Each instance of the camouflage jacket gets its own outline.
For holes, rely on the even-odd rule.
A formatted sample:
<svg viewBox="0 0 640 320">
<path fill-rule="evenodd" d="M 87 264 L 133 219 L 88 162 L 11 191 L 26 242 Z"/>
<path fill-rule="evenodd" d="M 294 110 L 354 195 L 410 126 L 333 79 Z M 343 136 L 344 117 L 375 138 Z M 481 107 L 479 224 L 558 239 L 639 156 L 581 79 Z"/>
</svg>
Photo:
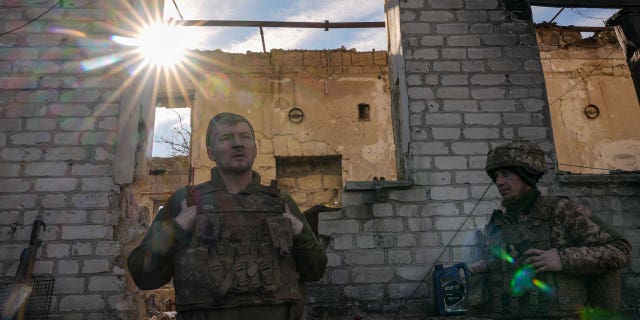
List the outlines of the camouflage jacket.
<svg viewBox="0 0 640 320">
<path fill-rule="evenodd" d="M 185 187 L 174 193 L 160 211 L 139 246 L 134 249 L 128 259 L 128 267 L 133 280 L 140 289 L 147 290 L 159 288 L 169 282 L 173 276 L 174 271 L 173 256 L 175 251 L 184 249 L 192 239 L 192 233 L 184 230 L 173 219 L 179 214 L 181 201 L 187 197 L 188 191 Z M 301 281 L 317 281 L 323 276 L 327 262 L 327 257 L 324 249 L 314 234 L 309 224 L 293 199 L 287 194 L 283 193 L 283 198 L 294 215 L 304 223 L 303 231 L 298 236 L 294 237 L 293 252 Z M 241 192 L 250 194 L 256 192 L 260 182 L 260 175 L 254 171 L 254 178 L 251 184 Z M 223 186 L 223 183 L 215 167 L 212 171 L 212 183 Z"/>
<path fill-rule="evenodd" d="M 574 202 L 566 198 L 562 198 L 558 201 L 552 217 L 550 235 L 550 246 L 557 249 L 561 260 L 563 272 L 579 275 L 601 274 L 613 271 L 627 266 L 630 262 L 631 246 L 617 231 L 609 227 L 598 218 L 592 215 L 591 210 L 587 207 Z M 528 214 L 519 214 L 518 219 L 520 223 L 528 218 Z"/>
</svg>

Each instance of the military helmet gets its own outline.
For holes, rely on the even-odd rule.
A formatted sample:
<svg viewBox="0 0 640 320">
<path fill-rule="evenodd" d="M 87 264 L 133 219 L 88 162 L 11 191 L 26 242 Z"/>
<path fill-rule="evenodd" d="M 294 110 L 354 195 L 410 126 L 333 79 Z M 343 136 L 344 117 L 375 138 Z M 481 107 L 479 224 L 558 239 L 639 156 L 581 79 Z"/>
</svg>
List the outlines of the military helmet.
<svg viewBox="0 0 640 320">
<path fill-rule="evenodd" d="M 543 151 L 536 144 L 526 141 L 514 141 L 496 147 L 490 150 L 487 157 L 485 169 L 488 174 L 492 177 L 492 172 L 499 168 L 510 167 L 521 167 L 534 174 L 542 176 L 547 172 L 545 165 L 545 159 Z"/>
</svg>

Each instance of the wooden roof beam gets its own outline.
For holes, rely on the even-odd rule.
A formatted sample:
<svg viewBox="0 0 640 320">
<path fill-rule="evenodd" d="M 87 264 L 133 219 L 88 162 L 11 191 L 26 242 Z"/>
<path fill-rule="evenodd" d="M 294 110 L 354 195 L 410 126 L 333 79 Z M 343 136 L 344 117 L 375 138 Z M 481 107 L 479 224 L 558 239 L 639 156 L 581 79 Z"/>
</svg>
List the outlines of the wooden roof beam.
<svg viewBox="0 0 640 320">
<path fill-rule="evenodd" d="M 613 9 L 620 8 L 640 8 L 640 0 L 530 0 L 530 4 L 535 6 L 558 7 L 590 8 L 609 8 Z"/>
</svg>

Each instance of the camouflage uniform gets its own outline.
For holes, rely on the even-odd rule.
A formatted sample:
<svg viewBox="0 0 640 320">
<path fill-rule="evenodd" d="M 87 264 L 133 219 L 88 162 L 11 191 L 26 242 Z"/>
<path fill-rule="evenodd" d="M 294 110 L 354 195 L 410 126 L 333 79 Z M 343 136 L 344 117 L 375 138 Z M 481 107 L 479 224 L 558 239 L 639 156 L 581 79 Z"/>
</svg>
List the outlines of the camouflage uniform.
<svg viewBox="0 0 640 320">
<path fill-rule="evenodd" d="M 194 249 L 192 232 L 185 231 L 174 220 L 180 211 L 180 202 L 188 196 L 188 188 L 182 188 L 172 195 L 154 221 L 142 242 L 130 255 L 128 261 L 129 270 L 137 286 L 144 290 L 156 289 L 167 283 L 173 278 L 182 282 L 191 276 L 184 274 L 173 274 L 179 270 L 185 270 L 180 265 L 185 252 Z M 261 302 L 254 305 L 245 303 L 250 297 L 250 293 L 245 295 L 244 304 L 234 307 L 222 305 L 206 308 L 200 305 L 194 308 L 183 304 L 191 298 L 181 299 L 182 306 L 178 306 L 178 319 L 255 319 L 262 318 L 267 314 L 269 319 L 294 319 L 296 311 L 294 304 L 276 300 L 272 304 Z M 285 193 L 281 197 L 291 210 L 292 214 L 302 221 L 304 225 L 302 232 L 293 239 L 292 253 L 296 269 L 301 281 L 317 281 L 323 276 L 327 262 L 327 257 L 323 248 L 313 233 L 308 223 L 291 197 Z M 240 193 L 251 196 L 264 189 L 260 184 L 260 175 L 254 171 L 254 178 L 251 184 Z M 211 184 L 226 193 L 224 185 L 216 168 L 212 172 Z M 205 253 L 202 264 L 211 264 Z M 229 257 L 219 257 L 223 260 L 230 260 Z M 256 302 L 260 300 L 260 296 L 255 298 Z M 219 300 L 226 303 L 227 300 Z"/>
<path fill-rule="evenodd" d="M 620 297 L 619 269 L 629 265 L 631 246 L 621 235 L 598 218 L 591 215 L 589 208 L 561 197 L 543 197 L 535 187 L 535 182 L 545 173 L 543 152 L 533 143 L 517 141 L 490 150 L 485 171 L 495 180 L 495 169 L 510 169 L 524 176 L 523 180 L 530 180 L 534 188 L 506 206 L 506 213 L 496 209 L 485 229 L 484 255 L 489 272 L 487 276 L 488 292 L 487 311 L 495 318 L 572 317 L 586 305 L 593 305 L 615 311 L 620 305 L 603 305 L 598 294 L 607 294 Z M 533 287 L 517 294 L 514 288 L 514 277 L 518 271 L 523 272 L 522 255 L 529 247 L 544 250 L 556 248 L 562 265 L 562 272 L 546 272 L 535 274 L 535 278 L 549 284 L 555 292 L 555 296 L 542 293 Z M 598 292 L 597 286 L 604 280 L 611 282 L 606 284 L 607 289 L 616 288 L 618 292 Z M 498 257 L 500 252 L 508 254 L 513 260 Z"/>
</svg>

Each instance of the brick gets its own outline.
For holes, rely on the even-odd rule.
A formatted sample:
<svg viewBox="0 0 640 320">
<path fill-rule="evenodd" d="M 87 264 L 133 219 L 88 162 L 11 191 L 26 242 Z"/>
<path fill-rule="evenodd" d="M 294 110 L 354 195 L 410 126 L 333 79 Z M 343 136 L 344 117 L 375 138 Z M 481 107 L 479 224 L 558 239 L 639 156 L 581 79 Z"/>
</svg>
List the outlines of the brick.
<svg viewBox="0 0 640 320">
<path fill-rule="evenodd" d="M 113 232 L 111 228 L 105 226 L 97 225 L 84 225 L 80 226 L 62 226 L 62 230 L 61 239 L 66 240 L 94 239 L 107 239 L 111 237 Z"/>
<path fill-rule="evenodd" d="M 401 279 L 405 280 L 414 281 L 418 281 L 423 280 L 427 272 L 429 272 L 430 271 L 426 268 L 422 267 L 399 267 L 396 272 Z"/>
<path fill-rule="evenodd" d="M 57 269 L 56 273 L 59 274 L 63 275 L 70 274 L 74 275 L 78 273 L 79 268 L 79 264 L 77 260 L 57 260 Z M 83 291 L 79 291 L 80 294 Z"/>
<path fill-rule="evenodd" d="M 467 51 L 468 57 L 471 59 L 487 59 L 498 58 L 502 57 L 502 52 L 500 48 L 469 48 Z"/>
<path fill-rule="evenodd" d="M 87 212 L 83 210 L 49 210 L 44 214 L 43 221 L 50 225 L 74 224 L 87 223 Z"/>
<path fill-rule="evenodd" d="M 468 84 L 468 76 L 463 74 L 445 74 L 440 77 L 442 86 L 443 85 L 449 86 L 454 85 L 464 85 Z"/>
<path fill-rule="evenodd" d="M 22 179 L 3 179 L 2 185 L 1 183 L 0 186 L 0 193 L 14 193 L 23 192 L 27 191 L 30 187 L 30 185 L 28 181 L 20 180 Z"/>
<path fill-rule="evenodd" d="M 470 112 L 474 112 L 478 110 L 478 102 L 474 100 L 446 100 L 443 107 L 444 111 L 451 112 L 455 111 Z"/>
<path fill-rule="evenodd" d="M 72 197 L 72 201 L 75 208 L 106 208 L 110 207 L 109 196 L 106 194 L 77 194 Z"/>
<path fill-rule="evenodd" d="M 334 236 L 332 237 L 333 249 L 336 250 L 349 250 L 354 248 L 353 240 L 353 236 L 349 235 L 337 235 L 339 236 Z"/>
<path fill-rule="evenodd" d="M 485 72 L 485 65 L 484 61 L 479 61 L 475 60 L 477 61 L 462 61 L 461 66 L 462 71 L 467 72 Z"/>
<path fill-rule="evenodd" d="M 109 271 L 110 269 L 110 265 L 108 260 L 104 259 L 91 259 L 89 260 L 85 260 L 82 267 L 81 272 L 87 274 L 104 273 Z"/>
<path fill-rule="evenodd" d="M 43 207 L 44 208 L 50 209 L 57 208 L 62 208 L 67 206 L 66 199 L 65 195 L 61 194 L 48 194 L 44 196 L 43 196 L 41 200 L 40 200 Z"/>
<path fill-rule="evenodd" d="M 332 221 L 319 221 L 318 229 L 320 234 L 326 235 L 343 234 L 354 234 L 359 232 L 359 223 L 355 221 L 349 220 L 334 220 Z"/>
<path fill-rule="evenodd" d="M 422 231 L 432 230 L 433 226 L 433 222 L 432 222 L 431 218 L 410 218 L 408 219 L 407 220 L 407 224 L 411 232 L 415 232 Z"/>
<path fill-rule="evenodd" d="M 420 157 L 416 156 L 413 160 L 413 168 L 417 170 L 431 169 L 432 168 L 431 163 L 431 157 Z"/>
<path fill-rule="evenodd" d="M 451 36 L 447 37 L 447 44 L 448 46 L 459 47 L 457 46 L 464 47 L 472 47 L 479 46 L 481 41 L 479 37 L 474 35 L 465 35 L 463 36 Z"/>
<path fill-rule="evenodd" d="M 75 176 L 102 176 L 109 175 L 113 172 L 111 166 L 107 165 L 82 164 L 73 164 L 71 170 L 71 174 Z"/>
<path fill-rule="evenodd" d="M 443 46 L 444 44 L 444 37 L 442 36 L 434 36 L 430 35 L 428 36 L 424 36 L 420 38 L 420 43 L 422 46 L 429 47 L 436 47 Z"/>
<path fill-rule="evenodd" d="M 413 234 L 405 234 L 401 235 L 397 235 L 397 247 L 403 248 L 404 247 L 412 247 L 416 246 L 416 236 Z"/>
<path fill-rule="evenodd" d="M 347 218 L 356 219 L 370 219 L 372 216 L 372 212 L 365 206 L 360 205 L 358 206 L 343 206 L 342 210 L 343 214 L 342 216 Z M 321 213 L 324 214 L 326 213 Z"/>
<path fill-rule="evenodd" d="M 78 145 L 80 140 L 80 133 L 76 132 L 70 132 L 68 133 L 58 133 L 54 134 L 53 141 L 55 145 L 67 145 L 71 146 Z"/>
<path fill-rule="evenodd" d="M 463 23 L 443 23 L 441 24 L 437 24 L 436 27 L 436 33 L 441 34 L 466 34 L 468 31 L 468 25 Z"/>
<path fill-rule="evenodd" d="M 59 101 L 65 103 L 88 103 L 97 102 L 101 97 L 104 91 L 98 90 L 85 89 L 79 91 L 75 90 L 71 91 L 65 90 L 61 90 L 60 97 Z"/>
<path fill-rule="evenodd" d="M 459 21 L 464 22 L 478 22 L 487 21 L 488 17 L 487 13 L 485 11 L 471 10 L 461 10 L 456 12 Z"/>
<path fill-rule="evenodd" d="M 460 211 L 457 206 L 453 203 L 443 203 L 431 202 L 433 203 L 426 204 L 421 213 L 421 216 L 425 217 L 436 216 L 451 216 L 458 215 Z"/>
<path fill-rule="evenodd" d="M 358 300 L 371 301 L 376 301 L 382 299 L 384 296 L 384 287 L 379 285 L 370 285 L 366 286 L 350 286 L 344 287 L 343 291 L 344 297 Z"/>
<path fill-rule="evenodd" d="M 60 127 L 64 130 L 83 131 L 88 130 L 92 130 L 95 128 L 96 118 L 88 117 L 83 118 L 71 118 L 63 119 L 60 123 Z"/>
<path fill-rule="evenodd" d="M 416 185 L 428 186 L 437 185 L 447 185 L 451 183 L 451 174 L 447 172 L 415 172 L 412 179 Z"/>
<path fill-rule="evenodd" d="M 390 281 L 394 277 L 394 273 L 392 269 L 387 267 L 382 267 L 368 268 L 354 268 L 352 274 L 354 283 L 365 283 L 386 282 Z"/>
<path fill-rule="evenodd" d="M 406 33 L 409 34 L 423 34 L 428 33 L 432 30 L 429 23 L 418 23 L 412 22 L 414 23 L 405 23 L 401 24 L 401 30 Z"/>
<path fill-rule="evenodd" d="M 19 119 L 0 119 L 0 131 L 7 132 L 13 131 L 17 131 L 21 130 L 22 126 L 21 122 L 23 122 Z"/>
<path fill-rule="evenodd" d="M 439 51 L 436 49 L 428 48 L 426 49 L 419 49 L 413 50 L 413 54 L 407 56 L 408 59 L 429 60 L 434 60 L 439 58 Z"/>
<path fill-rule="evenodd" d="M 345 254 L 345 258 L 347 265 L 380 265 L 384 264 L 384 252 L 380 250 L 381 251 L 367 250 L 355 250 L 346 255 Z"/>
<path fill-rule="evenodd" d="M 82 178 L 81 181 L 82 186 L 81 189 L 83 191 L 109 191 L 114 188 L 114 184 L 113 179 L 109 177 L 110 178 Z"/>
<path fill-rule="evenodd" d="M 506 90 L 503 88 L 499 88 L 495 87 L 493 88 L 486 88 L 472 89 L 471 92 L 471 96 L 475 99 L 499 99 L 504 98 Z"/>
<path fill-rule="evenodd" d="M 71 191 L 76 189 L 77 185 L 77 179 L 73 178 L 42 178 L 36 179 L 35 186 L 35 191 Z"/>
<path fill-rule="evenodd" d="M 503 114 L 503 120 L 505 124 L 514 125 L 512 124 L 517 124 L 530 125 L 532 122 L 531 118 L 531 114 L 527 113 L 507 113 Z"/>
<path fill-rule="evenodd" d="M 425 120 L 426 124 L 450 125 L 456 125 L 462 123 L 462 119 L 461 114 L 457 113 L 430 113 L 425 116 Z"/>
<path fill-rule="evenodd" d="M 105 303 L 100 295 L 64 295 L 60 300 L 59 311 L 63 312 L 70 311 L 97 310 L 103 310 Z"/>
<path fill-rule="evenodd" d="M 379 219 L 371 220 L 364 223 L 363 229 L 366 231 L 379 232 L 400 232 L 404 230 L 404 224 L 402 219 L 398 218 L 381 218 Z"/>
<path fill-rule="evenodd" d="M 104 117 L 98 124 L 98 129 L 107 130 L 114 130 L 118 128 L 118 118 L 116 117 Z"/>
<path fill-rule="evenodd" d="M 45 160 L 56 161 L 63 160 L 61 161 L 70 160 L 85 160 L 87 155 L 85 149 L 80 147 L 59 147 L 55 148 L 49 148 L 45 156 Z"/>
<path fill-rule="evenodd" d="M 71 249 L 72 251 L 72 255 L 80 256 L 89 255 L 93 253 L 92 245 L 91 243 L 75 242 L 74 242 Z"/>
<path fill-rule="evenodd" d="M 465 48 L 445 48 L 441 50 L 441 54 L 442 56 L 452 60 L 466 60 L 467 58 L 467 52 Z"/>
<path fill-rule="evenodd" d="M 521 127 L 517 128 L 517 134 L 518 138 L 519 138 L 527 140 L 537 140 L 546 139 L 547 137 L 547 133 L 548 129 L 545 127 Z"/>
<path fill-rule="evenodd" d="M 494 32 L 494 25 L 486 23 L 476 23 L 478 24 L 474 24 L 469 28 L 469 32 L 475 34 L 486 34 Z"/>
<path fill-rule="evenodd" d="M 16 102 L 23 103 L 42 103 L 55 102 L 58 97 L 58 90 L 30 90 L 28 91 L 23 91 L 19 92 L 16 96 Z"/>
<path fill-rule="evenodd" d="M 26 129 L 32 131 L 47 131 L 54 130 L 56 127 L 56 119 L 48 118 L 35 118 L 31 119 L 27 119 L 26 125 Z"/>
<path fill-rule="evenodd" d="M 487 61 L 487 65 L 491 71 L 516 71 L 520 70 L 522 66 L 522 62 L 520 60 L 514 59 L 501 59 L 499 60 Z"/>
<path fill-rule="evenodd" d="M 498 5 L 497 0 L 467 0 L 466 2 L 465 0 L 466 8 L 469 9 L 499 9 Z"/>
<path fill-rule="evenodd" d="M 372 207 L 373 216 L 376 217 L 389 217 L 394 215 L 393 206 L 389 203 L 374 203 Z"/>
<path fill-rule="evenodd" d="M 420 155 L 449 154 L 449 149 L 444 142 L 417 142 L 413 145 L 414 149 L 414 154 Z"/>
<path fill-rule="evenodd" d="M 376 248 L 376 243 L 373 235 L 357 235 L 355 238 L 357 248 L 362 249 L 371 249 Z"/>
<path fill-rule="evenodd" d="M 483 171 L 459 171 L 455 173 L 455 182 L 459 184 L 476 184 L 480 183 L 484 184 L 491 183 L 492 181 L 487 174 Z"/>
<path fill-rule="evenodd" d="M 451 147 L 453 154 L 481 154 L 486 155 L 489 149 L 487 142 L 453 142 Z"/>
<path fill-rule="evenodd" d="M 494 85 L 498 85 L 506 83 L 507 79 L 507 78 L 505 74 L 476 74 L 471 77 L 471 84 L 487 86 Z"/>
<path fill-rule="evenodd" d="M 442 87 L 437 89 L 436 96 L 441 99 L 468 99 L 469 97 L 469 88 L 464 86 L 459 86 L 461 87 Z"/>
<path fill-rule="evenodd" d="M 486 100 L 484 101 L 480 101 L 480 107 L 481 111 L 486 112 L 506 112 L 515 110 L 515 100 Z"/>
<path fill-rule="evenodd" d="M 79 278 L 73 277 L 75 278 L 63 277 L 56 277 L 55 286 L 55 292 L 65 294 L 82 294 L 84 290 L 84 278 Z"/>
<path fill-rule="evenodd" d="M 434 61 L 433 64 L 433 70 L 439 72 L 459 72 L 461 67 L 460 66 L 460 62 L 456 61 Z"/>
<path fill-rule="evenodd" d="M 410 217 L 417 216 L 418 209 L 417 205 L 407 204 L 403 204 L 398 206 L 398 216 L 405 217 Z"/>
<path fill-rule="evenodd" d="M 9 136 L 10 143 L 14 145 L 35 145 L 47 143 L 51 140 L 51 134 L 47 132 L 33 132 L 31 133 L 19 133 L 13 134 Z"/>
<path fill-rule="evenodd" d="M 468 192 L 467 188 L 461 187 L 445 187 L 431 187 L 430 198 L 433 200 L 464 200 L 468 199 Z"/>
<path fill-rule="evenodd" d="M 428 72 L 430 68 L 430 64 L 428 62 L 424 61 L 414 61 L 408 60 L 410 61 L 406 61 L 405 66 L 406 64 L 406 72 L 409 73 L 424 73 Z"/>
<path fill-rule="evenodd" d="M 49 112 L 54 115 L 65 116 L 86 116 L 90 114 L 90 110 L 86 105 L 82 104 L 63 104 L 57 103 L 59 104 L 53 104 L 49 106 Z M 105 107 L 101 108 L 109 109 Z M 102 105 L 105 106 L 110 106 L 108 105 Z"/>
<path fill-rule="evenodd" d="M 470 125 L 499 125 L 501 122 L 500 114 L 496 113 L 479 113 L 475 114 L 464 114 L 464 123 Z"/>
<path fill-rule="evenodd" d="M 447 249 L 437 248 L 421 248 L 419 249 L 414 249 L 415 263 L 427 263 L 431 264 L 436 261 L 443 262 L 448 262 L 449 258 L 446 252 L 441 258 L 440 256 L 441 252 Z M 438 261 L 438 256 L 440 258 Z"/>
<path fill-rule="evenodd" d="M 408 94 L 410 98 L 415 99 L 433 99 L 434 95 L 432 89 L 428 87 L 410 87 L 408 90 Z"/>
<path fill-rule="evenodd" d="M 388 264 L 409 264 L 412 262 L 412 258 L 411 253 L 409 250 L 389 250 L 387 254 L 388 254 Z"/>
<path fill-rule="evenodd" d="M 62 258 L 70 256 L 70 244 L 62 243 L 56 244 L 58 243 L 50 243 L 45 246 L 46 257 L 51 258 Z"/>
<path fill-rule="evenodd" d="M 479 140 L 496 139 L 500 137 L 500 133 L 498 128 L 464 128 L 463 133 L 465 138 L 471 140 Z"/>
<path fill-rule="evenodd" d="M 401 13 L 400 18 L 401 22 L 410 21 L 415 21 L 416 14 L 413 12 L 409 11 L 405 11 Z"/>
<path fill-rule="evenodd" d="M 449 22 L 454 21 L 455 17 L 451 12 L 443 11 L 422 11 L 420 14 L 419 20 L 422 21 L 432 23 L 436 23 Z"/>
<path fill-rule="evenodd" d="M 456 140 L 460 138 L 461 129 L 459 128 L 441 128 L 436 127 L 432 128 L 432 134 L 434 139 L 437 140 Z"/>
<path fill-rule="evenodd" d="M 467 158 L 460 156 L 440 156 L 434 158 L 436 168 L 441 169 L 467 169 Z"/>
<path fill-rule="evenodd" d="M 0 209 L 26 209 L 35 207 L 35 201 L 37 197 L 36 195 L 0 195 Z"/>
</svg>

